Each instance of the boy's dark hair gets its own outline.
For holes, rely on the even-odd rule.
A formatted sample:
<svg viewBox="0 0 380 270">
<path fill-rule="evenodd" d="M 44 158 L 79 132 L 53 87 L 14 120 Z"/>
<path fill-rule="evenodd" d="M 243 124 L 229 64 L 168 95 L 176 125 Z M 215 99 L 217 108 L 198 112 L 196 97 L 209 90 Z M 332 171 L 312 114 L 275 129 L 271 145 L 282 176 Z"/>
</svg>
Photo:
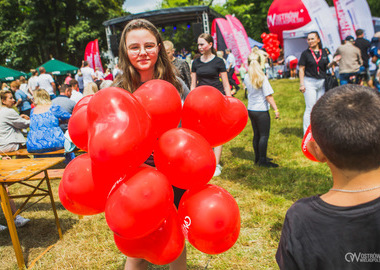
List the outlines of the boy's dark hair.
<svg viewBox="0 0 380 270">
<path fill-rule="evenodd" d="M 363 34 L 364 34 L 364 30 L 362 29 L 357 29 L 355 32 L 355 33 L 357 37 Z"/>
<path fill-rule="evenodd" d="M 361 171 L 367 171 L 377 169 L 380 165 L 380 96 L 378 92 L 368 87 L 348 84 L 332 89 L 320 98 L 314 106 L 311 113 L 311 126 L 313 137 L 320 147 L 325 156 L 338 168 Z"/>
<path fill-rule="evenodd" d="M 67 89 L 71 88 L 71 86 L 67 84 L 62 84 L 59 90 L 60 93 L 64 93 Z"/>
</svg>

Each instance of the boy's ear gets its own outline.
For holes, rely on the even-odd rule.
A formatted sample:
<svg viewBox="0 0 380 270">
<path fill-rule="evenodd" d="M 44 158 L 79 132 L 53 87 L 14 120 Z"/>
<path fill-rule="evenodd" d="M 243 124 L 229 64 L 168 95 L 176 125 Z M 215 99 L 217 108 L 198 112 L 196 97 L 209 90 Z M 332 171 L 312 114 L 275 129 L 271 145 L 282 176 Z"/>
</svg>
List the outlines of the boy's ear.
<svg viewBox="0 0 380 270">
<path fill-rule="evenodd" d="M 307 144 L 307 149 L 310 153 L 311 154 L 320 162 L 326 162 L 327 160 L 326 156 L 324 155 L 319 146 L 315 141 L 309 141 Z"/>
</svg>

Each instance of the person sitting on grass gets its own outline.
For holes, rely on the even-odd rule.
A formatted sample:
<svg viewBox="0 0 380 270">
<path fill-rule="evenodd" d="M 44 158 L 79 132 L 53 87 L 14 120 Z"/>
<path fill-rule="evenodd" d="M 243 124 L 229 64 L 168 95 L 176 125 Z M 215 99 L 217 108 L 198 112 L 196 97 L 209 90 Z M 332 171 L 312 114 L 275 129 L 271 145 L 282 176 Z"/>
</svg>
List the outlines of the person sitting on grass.
<svg viewBox="0 0 380 270">
<path fill-rule="evenodd" d="M 371 88 L 357 85 L 343 85 L 329 91 L 316 102 L 311 113 L 311 129 L 315 141 L 310 141 L 307 146 L 310 153 L 319 161 L 327 163 L 332 173 L 333 186 L 327 193 L 302 199 L 293 204 L 287 212 L 284 223 L 276 257 L 280 269 L 379 269 L 380 263 L 380 126 L 380 95 Z"/>
</svg>

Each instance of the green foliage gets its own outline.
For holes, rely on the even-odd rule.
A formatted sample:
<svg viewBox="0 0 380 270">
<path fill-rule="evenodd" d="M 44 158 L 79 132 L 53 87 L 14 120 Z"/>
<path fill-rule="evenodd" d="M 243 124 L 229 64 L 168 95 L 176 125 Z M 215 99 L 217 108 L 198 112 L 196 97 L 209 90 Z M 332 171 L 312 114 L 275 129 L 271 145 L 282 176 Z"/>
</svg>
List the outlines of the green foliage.
<svg viewBox="0 0 380 270">
<path fill-rule="evenodd" d="M 0 38 L 3 42 L 0 45 L 0 65 L 6 64 L 12 68 L 26 71 L 30 68 L 39 65 L 53 57 L 70 63 L 74 65 L 80 65 L 83 58 L 85 46 L 88 42 L 97 38 L 99 41 L 100 50 L 106 51 L 106 41 L 104 26 L 101 24 L 106 20 L 125 15 L 122 6 L 125 0 L 109 0 L 105 1 L 99 0 L 65 0 L 61 1 L 53 0 L 21 0 L 17 1 L 7 0 L 0 0 Z"/>
</svg>

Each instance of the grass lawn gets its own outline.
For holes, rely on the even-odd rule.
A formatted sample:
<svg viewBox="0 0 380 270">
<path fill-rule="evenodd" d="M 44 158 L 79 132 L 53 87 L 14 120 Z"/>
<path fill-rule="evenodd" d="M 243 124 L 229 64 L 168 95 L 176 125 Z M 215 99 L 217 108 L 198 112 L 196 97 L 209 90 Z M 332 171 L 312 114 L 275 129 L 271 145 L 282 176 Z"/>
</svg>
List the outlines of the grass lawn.
<svg viewBox="0 0 380 270">
<path fill-rule="evenodd" d="M 261 168 L 254 165 L 254 155 L 252 147 L 253 134 L 250 122 L 239 136 L 224 146 L 222 160 L 223 170 L 221 176 L 211 180 L 210 183 L 221 186 L 231 193 L 238 203 L 242 220 L 240 236 L 234 247 L 221 255 L 208 255 L 200 252 L 187 243 L 188 259 L 188 269 L 278 269 L 275 259 L 275 255 L 281 231 L 282 224 L 286 211 L 292 203 L 300 198 L 326 192 L 330 187 L 332 182 L 328 167 L 324 164 L 311 162 L 303 156 L 300 146 L 302 139 L 302 119 L 304 108 L 304 99 L 298 90 L 299 80 L 280 79 L 270 81 L 275 92 L 274 97 L 280 111 L 280 119 L 276 120 L 271 109 L 271 132 L 268 148 L 268 156 L 273 158 L 275 163 L 280 164 L 279 168 Z M 58 188 L 59 181 L 53 181 L 53 188 L 64 237 L 61 242 L 57 234 L 53 216 L 47 198 L 26 211 L 22 215 L 32 220 L 28 225 L 18 230 L 20 240 L 27 265 L 33 264 L 35 259 L 49 247 L 55 245 L 35 263 L 33 269 L 123 269 L 126 257 L 118 251 L 113 241 L 112 233 L 108 228 L 103 214 L 85 217 L 81 220 L 63 208 L 59 201 Z M 0 232 L 0 253 L 1 269 L 18 269 L 11 240 L 8 231 Z M 246 104 L 243 91 L 239 91 L 236 96 Z M 168 269 L 168 266 L 151 266 L 151 269 Z M 0 212 L 0 224 L 6 224 L 4 216 Z M 11 192 L 15 195 L 18 191 L 11 187 Z"/>
</svg>

